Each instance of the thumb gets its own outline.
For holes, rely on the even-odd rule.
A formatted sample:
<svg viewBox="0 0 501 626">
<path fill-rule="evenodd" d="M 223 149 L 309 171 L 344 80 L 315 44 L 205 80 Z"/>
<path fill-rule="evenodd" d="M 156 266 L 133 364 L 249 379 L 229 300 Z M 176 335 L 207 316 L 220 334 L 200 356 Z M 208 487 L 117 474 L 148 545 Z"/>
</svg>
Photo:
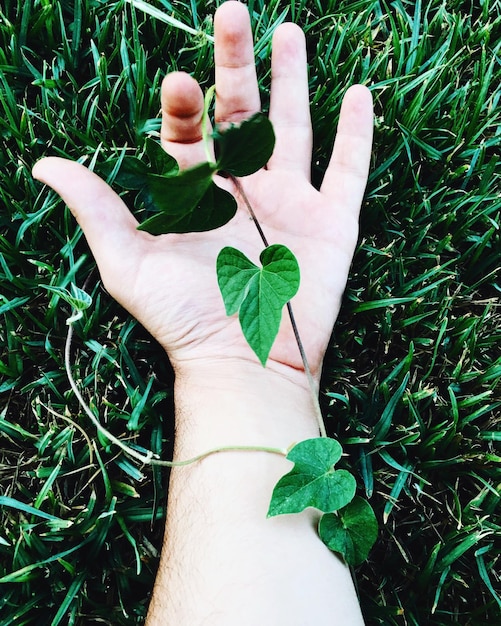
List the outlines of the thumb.
<svg viewBox="0 0 501 626">
<path fill-rule="evenodd" d="M 143 234 L 136 230 L 137 222 L 119 196 L 98 176 L 79 163 L 58 157 L 46 157 L 36 163 L 32 172 L 34 178 L 46 184 L 59 194 L 72 212 L 82 229 L 98 265 L 104 284 L 111 293 L 116 292 L 114 283 L 123 273 L 123 263 L 130 264 L 144 240 Z"/>
</svg>

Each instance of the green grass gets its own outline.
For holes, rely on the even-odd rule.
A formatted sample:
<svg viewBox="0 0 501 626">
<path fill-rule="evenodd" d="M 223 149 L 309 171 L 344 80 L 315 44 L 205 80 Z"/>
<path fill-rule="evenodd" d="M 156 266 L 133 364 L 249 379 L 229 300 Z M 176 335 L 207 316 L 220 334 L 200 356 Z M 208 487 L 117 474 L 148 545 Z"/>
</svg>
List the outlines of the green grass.
<svg viewBox="0 0 501 626">
<path fill-rule="evenodd" d="M 264 103 L 268 95 L 270 39 L 274 27 L 286 18 L 300 23 L 308 35 L 312 113 L 315 133 L 314 178 L 318 184 L 327 161 L 344 89 L 359 80 L 371 86 L 376 103 L 376 131 L 372 171 L 362 216 L 360 243 L 324 372 L 322 395 L 329 431 L 340 439 L 381 524 L 378 544 L 356 575 L 367 624 L 425 626 L 497 624 L 501 618 L 500 579 L 501 392 L 500 227 L 501 199 L 501 5 L 498 0 L 409 2 L 249 1 L 256 38 L 256 54 Z M 95 433 L 70 390 L 62 362 L 69 306 L 46 286 L 68 287 L 72 281 L 93 295 L 93 304 L 76 330 L 73 371 L 89 402 L 114 434 L 169 458 L 172 435 L 172 374 L 159 347 L 104 291 L 83 237 L 60 199 L 30 179 L 31 165 L 44 154 L 63 154 L 98 169 L 111 153 L 126 145 L 133 151 L 147 133 L 158 131 L 158 88 L 165 71 L 184 68 L 208 87 L 212 80 L 212 2 L 152 2 L 157 9 L 201 33 L 195 37 L 180 26 L 147 15 L 124 2 L 53 0 L 3 0 L 0 17 L 0 625 L 142 624 L 158 561 L 166 502 L 165 474 L 136 466 Z"/>
</svg>

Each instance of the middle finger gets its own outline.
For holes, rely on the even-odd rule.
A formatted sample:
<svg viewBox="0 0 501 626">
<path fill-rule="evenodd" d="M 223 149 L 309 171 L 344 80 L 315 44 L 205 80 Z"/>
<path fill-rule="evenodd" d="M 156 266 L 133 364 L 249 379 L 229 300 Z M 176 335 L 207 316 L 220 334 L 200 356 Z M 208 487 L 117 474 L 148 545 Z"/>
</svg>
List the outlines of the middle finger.
<svg viewBox="0 0 501 626">
<path fill-rule="evenodd" d="M 256 73 L 250 17 L 247 8 L 239 2 L 227 1 L 216 12 L 214 25 L 215 39 L 215 55 L 216 99 L 215 118 L 217 123 L 234 122 L 242 121 L 260 110 L 261 105 Z"/>
</svg>

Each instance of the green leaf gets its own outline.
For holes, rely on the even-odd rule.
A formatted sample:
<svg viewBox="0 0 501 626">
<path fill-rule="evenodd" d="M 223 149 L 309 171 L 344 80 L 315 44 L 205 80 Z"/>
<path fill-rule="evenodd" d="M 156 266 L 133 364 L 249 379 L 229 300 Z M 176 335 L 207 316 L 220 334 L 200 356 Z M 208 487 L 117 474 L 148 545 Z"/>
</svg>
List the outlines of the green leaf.
<svg viewBox="0 0 501 626">
<path fill-rule="evenodd" d="M 233 196 L 216 185 L 213 180 L 214 173 L 221 169 L 239 177 L 249 174 L 265 165 L 272 153 L 275 139 L 272 125 L 264 115 L 257 114 L 237 126 L 231 126 L 223 131 L 216 131 L 214 136 L 219 148 L 220 157 L 217 164 L 206 162 L 180 172 L 176 160 L 166 153 L 158 142 L 148 137 L 145 143 L 145 152 L 150 162 L 150 169 L 140 160 L 134 157 L 123 157 L 115 178 L 116 182 L 124 188 L 141 190 L 137 199 L 146 210 L 154 210 L 153 214 L 139 225 L 138 229 L 154 234 L 198 232 L 215 229 L 227 223 L 236 213 L 237 205 Z"/>
<path fill-rule="evenodd" d="M 249 282 L 259 271 L 259 267 L 247 258 L 243 253 L 236 249 L 231 247 L 225 247 L 220 251 L 217 261 L 217 273 L 219 285 L 223 298 L 227 316 L 234 315 L 238 311 L 243 300 L 248 291 L 247 287 Z"/>
<path fill-rule="evenodd" d="M 241 252 L 231 247 L 224 247 L 217 257 L 217 273 L 219 286 L 224 302 L 227 315 L 231 315 L 239 311 L 239 318 L 243 333 L 247 341 L 264 366 L 280 326 L 283 306 L 296 294 L 299 287 L 299 267 L 296 259 L 290 250 L 282 245 L 276 244 L 265 248 L 259 257 L 263 268 L 258 267 Z"/>
<path fill-rule="evenodd" d="M 168 174 L 172 176 L 176 175 L 179 169 L 176 160 L 163 149 L 160 143 L 148 137 L 145 141 L 145 152 L 150 162 L 150 166 L 142 159 L 132 156 L 122 154 L 112 158 L 99 166 L 99 173 L 104 177 L 112 177 L 113 183 L 124 189 L 131 190 L 140 190 L 147 186 L 149 170 L 153 170 L 156 174 L 164 176 Z"/>
<path fill-rule="evenodd" d="M 175 176 L 166 176 L 159 174 L 147 174 L 147 184 L 158 211 L 171 215 L 188 213 L 198 205 L 211 184 L 215 167 L 208 163 L 202 163 L 192 168 L 184 170 Z"/>
<path fill-rule="evenodd" d="M 322 516 L 319 523 L 319 535 L 323 542 L 333 551 L 342 555 L 346 562 L 350 565 L 357 565 L 366 559 L 377 538 L 378 532 L 378 523 L 372 508 L 368 502 L 362 498 L 357 496 L 346 506 L 335 513 L 328 513 Z"/>
<path fill-rule="evenodd" d="M 83 290 L 71 283 L 71 292 L 61 286 L 40 285 L 49 291 L 56 293 L 58 295 L 70 305 L 76 312 L 75 314 L 66 320 L 67 324 L 71 324 L 82 317 L 82 312 L 92 305 L 92 297 Z"/>
<path fill-rule="evenodd" d="M 125 189 L 130 190 L 140 189 L 146 185 L 148 166 L 142 161 L 136 157 L 130 156 L 124 156 L 123 158 L 118 157 L 103 164 L 100 168 L 100 174 L 108 176 L 113 176 L 113 183 Z M 114 171 L 117 166 L 119 171 Z"/>
<path fill-rule="evenodd" d="M 325 512 L 335 511 L 345 506 L 353 499 L 356 488 L 356 482 L 353 476 L 346 470 L 334 470 L 334 466 L 341 457 L 342 449 L 340 444 L 336 440 L 324 437 L 306 440 L 296 444 L 289 452 L 286 458 L 295 463 L 291 471 L 280 479 L 274 489 L 268 512 L 268 517 L 282 514 L 297 513 L 308 507 L 313 507 Z"/>
<path fill-rule="evenodd" d="M 247 176 L 264 167 L 272 155 L 275 142 L 275 137 L 272 125 L 268 118 L 261 113 L 257 113 L 237 126 L 233 125 L 221 131 L 217 129 L 213 136 L 218 154 L 217 168 L 236 176 Z"/>
<path fill-rule="evenodd" d="M 210 183 L 200 199 L 185 212 L 163 211 L 152 216 L 139 225 L 138 229 L 156 235 L 168 233 L 183 233 L 208 231 L 224 225 L 236 214 L 237 206 L 234 196 L 217 186 L 214 182 Z M 174 205 L 174 209 L 179 208 Z"/>
</svg>

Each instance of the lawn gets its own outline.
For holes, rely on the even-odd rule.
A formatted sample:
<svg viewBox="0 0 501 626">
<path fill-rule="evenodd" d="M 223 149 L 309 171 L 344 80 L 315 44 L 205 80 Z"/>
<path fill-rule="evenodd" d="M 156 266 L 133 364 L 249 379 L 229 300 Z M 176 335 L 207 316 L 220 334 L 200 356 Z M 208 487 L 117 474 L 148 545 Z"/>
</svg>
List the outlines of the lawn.
<svg viewBox="0 0 501 626">
<path fill-rule="evenodd" d="M 375 98 L 376 126 L 372 169 L 362 213 L 360 238 L 343 304 L 326 360 L 320 396 L 329 433 L 342 442 L 349 465 L 377 514 L 381 532 L 369 559 L 355 571 L 367 625 L 432 626 L 501 624 L 501 447 L 501 231 L 501 4 L 498 0 L 348 1 L 322 0 L 249 1 L 264 108 L 270 85 L 269 59 L 272 30 L 285 19 L 300 23 L 308 38 L 314 145 L 313 178 L 319 184 L 329 156 L 342 95 L 354 81 L 369 85 Z M 0 14 L 0 626 L 112 624 L 143 624 L 158 562 L 167 498 L 167 471 L 141 466 L 97 432 L 72 393 L 63 362 L 70 308 L 59 291 L 74 284 L 92 296 L 92 305 L 75 326 L 71 370 L 90 408 L 116 437 L 170 459 L 173 433 L 172 373 L 159 345 L 105 292 L 82 234 L 62 200 L 31 178 L 31 166 L 44 154 L 75 158 L 99 172 L 125 147 L 131 155 L 159 128 L 159 85 L 166 71 L 183 68 L 208 88 L 212 83 L 212 15 L 218 3 L 119 0 L 2 0 Z"/>
</svg>

